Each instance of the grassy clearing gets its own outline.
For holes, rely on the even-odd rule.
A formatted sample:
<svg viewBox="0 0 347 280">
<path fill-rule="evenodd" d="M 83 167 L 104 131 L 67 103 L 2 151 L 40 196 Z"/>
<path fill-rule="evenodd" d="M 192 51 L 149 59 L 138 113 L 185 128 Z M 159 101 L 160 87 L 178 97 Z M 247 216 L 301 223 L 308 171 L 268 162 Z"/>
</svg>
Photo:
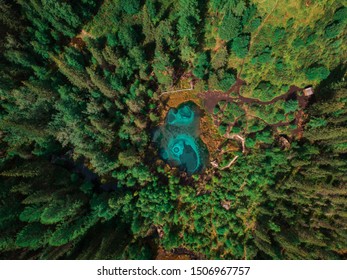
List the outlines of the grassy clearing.
<svg viewBox="0 0 347 280">
<path fill-rule="evenodd" d="M 313 3 L 310 0 L 310 5 L 306 7 L 306 1 L 291 1 L 279 0 L 277 7 L 273 10 L 275 2 L 271 1 L 264 1 L 257 0 L 258 7 L 257 16 L 263 18 L 263 23 L 256 31 L 252 32 L 252 45 L 244 61 L 241 77 L 246 80 L 248 87 L 242 91 L 248 97 L 254 97 L 254 90 L 261 81 L 268 81 L 277 87 L 277 91 L 261 100 L 268 100 L 284 93 L 281 89 L 284 85 L 295 85 L 301 87 L 318 84 L 321 80 L 309 80 L 304 72 L 314 64 L 312 63 L 320 64 L 329 69 L 335 68 L 341 60 L 338 59 L 337 52 L 341 53 L 341 47 L 346 54 L 347 47 L 339 42 L 345 34 L 341 34 L 338 38 L 333 41 L 324 37 L 324 30 L 320 27 L 328 25 L 332 18 L 335 10 L 341 5 L 338 1 L 325 1 L 318 3 Z M 228 64 L 240 70 L 240 66 L 237 65 L 238 59 L 232 54 Z M 282 29 L 283 34 L 282 38 L 276 38 Z M 268 52 L 268 57 L 264 57 Z"/>
</svg>

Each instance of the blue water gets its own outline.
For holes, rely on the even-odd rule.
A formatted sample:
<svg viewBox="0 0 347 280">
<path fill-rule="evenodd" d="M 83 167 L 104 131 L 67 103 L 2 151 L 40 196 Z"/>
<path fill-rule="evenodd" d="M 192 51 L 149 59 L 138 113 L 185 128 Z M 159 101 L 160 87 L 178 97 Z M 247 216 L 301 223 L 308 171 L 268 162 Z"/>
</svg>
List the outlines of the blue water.
<svg viewBox="0 0 347 280">
<path fill-rule="evenodd" d="M 184 105 L 176 109 L 175 111 L 174 109 L 169 110 L 168 114 L 167 115 L 166 122 L 171 125 L 180 126 L 188 126 L 193 124 L 194 120 L 196 114 L 195 113 L 189 105 Z"/>
<path fill-rule="evenodd" d="M 206 146 L 201 140 L 199 136 L 200 112 L 199 108 L 192 102 L 186 102 L 175 108 L 170 109 L 166 117 L 165 124 L 157 129 L 154 135 L 153 141 L 157 143 L 159 150 L 159 156 L 170 165 L 173 166 L 179 167 L 180 170 L 185 171 L 189 174 L 198 173 L 205 167 L 208 159 L 208 154 Z"/>
</svg>

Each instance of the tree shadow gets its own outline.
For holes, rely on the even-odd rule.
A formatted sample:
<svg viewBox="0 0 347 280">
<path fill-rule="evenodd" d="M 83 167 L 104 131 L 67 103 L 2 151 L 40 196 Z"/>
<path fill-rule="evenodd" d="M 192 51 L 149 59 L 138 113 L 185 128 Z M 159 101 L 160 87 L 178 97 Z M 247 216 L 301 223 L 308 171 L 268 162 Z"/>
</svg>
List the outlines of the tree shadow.
<svg viewBox="0 0 347 280">
<path fill-rule="evenodd" d="M 319 95 L 315 95 L 314 101 L 319 100 L 329 99 L 334 95 L 334 91 L 330 90 L 334 87 L 334 84 L 336 84 L 343 81 L 341 80 L 346 76 L 347 66 L 346 64 L 340 63 L 336 68 L 331 71 L 329 76 L 324 80 L 316 87 L 316 91 L 320 93 Z"/>
</svg>

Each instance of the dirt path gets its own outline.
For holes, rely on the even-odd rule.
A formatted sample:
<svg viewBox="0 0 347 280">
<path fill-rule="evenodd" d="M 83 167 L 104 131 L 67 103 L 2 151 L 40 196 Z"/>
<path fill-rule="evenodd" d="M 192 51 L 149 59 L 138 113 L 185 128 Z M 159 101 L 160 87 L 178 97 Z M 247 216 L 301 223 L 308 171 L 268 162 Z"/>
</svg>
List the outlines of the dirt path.
<svg viewBox="0 0 347 280">
<path fill-rule="evenodd" d="M 86 45 L 86 41 L 85 43 L 84 38 L 89 38 L 96 39 L 92 35 L 83 29 L 82 30 L 78 35 L 77 35 L 71 39 L 70 44 L 81 51 Z"/>
<path fill-rule="evenodd" d="M 244 104 L 250 104 L 269 105 L 274 103 L 280 100 L 285 100 L 292 95 L 295 94 L 295 96 L 298 101 L 300 109 L 295 115 L 295 120 L 287 121 L 283 121 L 273 124 L 267 122 L 259 117 L 251 115 L 252 117 L 257 118 L 262 121 L 267 125 L 275 129 L 282 126 L 287 126 L 291 124 L 295 121 L 297 128 L 291 132 L 291 135 L 300 139 L 303 134 L 303 126 L 305 117 L 304 110 L 308 103 L 309 98 L 302 95 L 297 94 L 297 92 L 301 92 L 303 89 L 296 86 L 292 85 L 287 92 L 272 99 L 268 101 L 262 101 L 258 99 L 245 97 L 240 94 L 240 87 L 246 83 L 238 78 L 236 82 L 227 92 L 217 91 L 209 91 L 202 93 L 198 95 L 202 100 L 203 98 L 203 103 L 207 111 L 212 115 L 215 107 L 220 101 L 233 102 L 241 106 Z M 237 95 L 237 97 L 231 97 L 230 94 L 233 93 Z M 218 124 L 215 119 L 216 126 Z"/>
<path fill-rule="evenodd" d="M 230 102 L 234 101 L 234 98 L 232 98 L 226 93 L 219 91 L 206 91 L 208 92 L 201 93 L 197 96 L 203 99 L 204 105 L 208 113 L 213 114 L 214 109 L 215 107 L 218 103 L 219 102 L 223 100 Z"/>
<path fill-rule="evenodd" d="M 191 85 L 191 88 L 186 89 L 182 89 L 170 91 L 163 92 L 159 95 L 159 99 L 162 95 L 168 94 L 180 92 L 190 91 L 194 89 L 193 88 Z"/>
<path fill-rule="evenodd" d="M 283 94 L 276 97 L 269 101 L 262 101 L 258 99 L 254 98 L 250 98 L 242 96 L 239 92 L 238 95 L 238 97 L 241 101 L 243 103 L 255 103 L 261 105 L 269 105 L 274 103 L 280 100 L 284 100 L 292 94 L 298 91 L 300 91 L 303 89 L 296 86 L 292 85 L 287 92 Z"/>
<path fill-rule="evenodd" d="M 236 82 L 229 90 L 225 92 L 219 91 L 208 91 L 197 95 L 204 100 L 204 104 L 206 108 L 209 113 L 213 113 L 214 108 L 218 102 L 223 100 L 228 102 L 232 102 L 244 104 L 251 104 L 253 103 L 261 105 L 269 105 L 274 103 L 280 100 L 285 100 L 291 95 L 298 91 L 302 91 L 302 88 L 292 85 L 287 92 L 281 95 L 277 96 L 271 100 L 267 101 L 262 101 L 258 99 L 254 98 L 245 97 L 240 94 L 240 90 L 241 86 L 245 84 L 245 82 L 238 78 Z M 236 93 L 238 97 L 231 97 L 230 94 L 232 93 Z M 300 104 L 300 99 L 299 102 Z"/>
<path fill-rule="evenodd" d="M 297 129 L 293 130 L 292 132 L 292 136 L 296 136 L 299 139 L 301 139 L 303 135 L 304 127 L 304 122 L 306 117 L 304 111 L 304 110 L 307 106 L 310 98 L 302 95 L 297 97 L 299 104 L 300 110 L 296 113 L 295 120 L 295 124 L 297 125 Z"/>
<path fill-rule="evenodd" d="M 290 86 L 289 90 L 285 93 L 281 95 L 277 96 L 271 100 L 267 101 L 263 101 L 255 98 L 246 97 L 241 95 L 240 92 L 241 87 L 247 83 L 240 78 L 242 73 L 246 58 L 244 58 L 242 62 L 241 68 L 237 76 L 237 80 L 231 88 L 225 92 L 215 90 L 199 93 L 197 97 L 201 98 L 206 109 L 210 114 L 213 114 L 215 106 L 221 101 L 231 102 L 235 102 L 239 105 L 248 104 L 269 105 L 273 104 L 278 101 L 285 100 L 293 94 L 303 90 L 303 89 L 298 87 L 294 85 Z M 292 132 L 292 135 L 297 135 L 299 139 L 302 136 L 304 119 L 304 109 L 307 105 L 308 99 L 300 95 L 296 94 L 296 97 L 299 103 L 300 109 L 296 114 L 295 119 L 295 124 L 296 122 L 298 128 Z M 276 2 L 271 10 L 264 19 L 251 38 L 249 46 L 249 50 L 250 52 L 255 42 L 257 37 L 266 23 L 278 6 L 280 0 L 276 0 Z M 281 126 L 285 126 L 291 124 L 294 120 L 285 122 L 279 122 L 275 124 L 270 124 L 258 117 L 257 117 L 268 125 L 274 128 Z M 236 97 L 230 96 L 234 93 Z"/>
</svg>

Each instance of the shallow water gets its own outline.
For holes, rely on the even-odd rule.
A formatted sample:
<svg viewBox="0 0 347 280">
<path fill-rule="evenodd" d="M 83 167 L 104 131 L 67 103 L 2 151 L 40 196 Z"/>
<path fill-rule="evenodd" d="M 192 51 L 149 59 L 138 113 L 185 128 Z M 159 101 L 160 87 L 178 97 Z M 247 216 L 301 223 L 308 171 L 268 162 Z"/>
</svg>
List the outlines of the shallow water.
<svg viewBox="0 0 347 280">
<path fill-rule="evenodd" d="M 175 108 L 170 109 L 167 115 L 164 125 L 158 128 L 154 135 L 154 140 L 157 144 L 159 149 L 159 156 L 169 164 L 172 166 L 176 166 L 190 174 L 197 173 L 201 171 L 205 166 L 208 159 L 208 155 L 206 145 L 199 139 L 200 109 L 192 102 L 186 102 Z"/>
</svg>

